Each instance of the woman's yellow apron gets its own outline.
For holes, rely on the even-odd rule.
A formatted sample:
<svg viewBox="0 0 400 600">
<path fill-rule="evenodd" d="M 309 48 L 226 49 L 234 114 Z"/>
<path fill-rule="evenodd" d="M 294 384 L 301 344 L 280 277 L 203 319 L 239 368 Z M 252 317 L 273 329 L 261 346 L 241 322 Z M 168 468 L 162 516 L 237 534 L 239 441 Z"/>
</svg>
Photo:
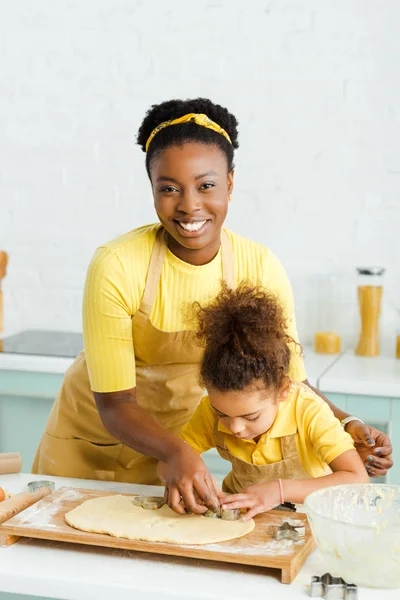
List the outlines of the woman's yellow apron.
<svg viewBox="0 0 400 600">
<path fill-rule="evenodd" d="M 82 352 L 67 371 L 60 391 L 52 409 L 32 467 L 32 472 L 56 476 L 132 482 L 142 484 L 160 484 L 156 472 L 157 460 L 140 454 L 113 437 L 102 424 L 91 389 L 84 351 Z M 195 332 L 190 330 L 174 332 L 165 332 L 153 327 L 149 317 L 157 292 L 167 249 L 166 235 L 162 227 L 157 234 L 149 266 L 144 293 L 138 312 L 132 317 L 132 327 L 137 381 L 136 392 L 137 403 L 151 415 L 165 428 L 174 433 L 178 433 L 183 425 L 190 419 L 204 392 L 199 383 L 198 379 L 202 350 L 196 341 Z M 234 287 L 234 259 L 230 240 L 225 232 L 221 232 L 222 266 L 222 277 L 230 287 Z"/>
</svg>

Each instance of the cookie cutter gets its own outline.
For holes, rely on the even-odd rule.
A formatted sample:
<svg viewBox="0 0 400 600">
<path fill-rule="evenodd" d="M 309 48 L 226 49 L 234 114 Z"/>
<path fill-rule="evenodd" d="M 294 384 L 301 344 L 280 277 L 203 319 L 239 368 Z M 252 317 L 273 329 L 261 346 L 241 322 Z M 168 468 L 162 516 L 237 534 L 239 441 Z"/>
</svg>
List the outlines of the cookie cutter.
<svg viewBox="0 0 400 600">
<path fill-rule="evenodd" d="M 341 577 L 334 577 L 329 573 L 327 573 L 322 576 L 313 576 L 311 580 L 310 595 L 312 597 L 322 597 L 328 600 L 357 600 L 358 596 L 358 589 L 356 585 L 352 584 L 347 584 Z"/>
<path fill-rule="evenodd" d="M 305 536 L 305 527 L 300 521 L 298 526 L 291 525 L 289 522 L 285 522 L 279 526 L 269 526 L 267 529 L 267 533 L 273 536 L 277 540 L 288 539 L 297 542 L 301 538 Z"/>
<path fill-rule="evenodd" d="M 209 510 L 202 516 L 209 518 L 219 518 L 222 520 L 235 521 L 240 519 L 241 509 L 226 509 L 224 510 L 220 507 L 213 510 Z"/>
<path fill-rule="evenodd" d="M 136 506 L 140 507 L 147 510 L 157 510 L 163 506 L 165 502 L 163 497 L 155 496 L 149 496 L 137 495 L 132 498 L 132 503 Z M 240 519 L 240 509 L 231 509 L 223 510 L 219 507 L 213 510 L 208 510 L 203 516 L 211 518 L 220 518 L 224 520 L 232 521 Z"/>
<path fill-rule="evenodd" d="M 276 507 L 275 510 L 292 512 L 296 512 L 297 510 L 296 505 L 290 502 L 284 502 Z"/>
<path fill-rule="evenodd" d="M 30 493 L 34 492 L 38 490 L 42 487 L 46 487 L 53 491 L 55 490 L 55 484 L 53 481 L 47 480 L 39 480 L 35 481 L 32 481 L 27 484 L 28 490 Z"/>
<path fill-rule="evenodd" d="M 133 497 L 132 501 L 134 505 L 142 508 L 148 510 L 156 510 L 160 508 L 164 505 L 164 498 L 156 496 L 147 496 L 140 495 Z"/>
</svg>

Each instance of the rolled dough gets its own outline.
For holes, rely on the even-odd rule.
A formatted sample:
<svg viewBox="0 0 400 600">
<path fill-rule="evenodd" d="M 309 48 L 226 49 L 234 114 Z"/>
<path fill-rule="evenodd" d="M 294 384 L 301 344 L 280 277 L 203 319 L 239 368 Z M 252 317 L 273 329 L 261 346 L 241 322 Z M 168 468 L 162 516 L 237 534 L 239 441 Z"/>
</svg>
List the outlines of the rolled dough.
<svg viewBox="0 0 400 600">
<path fill-rule="evenodd" d="M 157 510 L 146 510 L 132 504 L 132 497 L 119 495 L 97 497 L 86 501 L 65 515 L 66 522 L 74 528 L 89 532 L 104 533 L 116 537 L 143 540 L 155 542 L 168 542 L 178 544 L 206 544 L 225 541 L 241 537 L 252 531 L 255 525 L 253 519 L 245 522 L 241 521 L 226 521 L 215 518 L 207 518 L 200 515 L 179 515 L 165 505 Z"/>
</svg>

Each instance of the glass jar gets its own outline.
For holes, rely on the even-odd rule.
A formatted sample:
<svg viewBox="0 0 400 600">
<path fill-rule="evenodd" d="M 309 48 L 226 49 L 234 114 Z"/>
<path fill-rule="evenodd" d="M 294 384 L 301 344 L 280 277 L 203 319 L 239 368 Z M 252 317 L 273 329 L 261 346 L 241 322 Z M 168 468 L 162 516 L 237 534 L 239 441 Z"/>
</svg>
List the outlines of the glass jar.
<svg viewBox="0 0 400 600">
<path fill-rule="evenodd" d="M 341 347 L 340 320 L 340 306 L 342 302 L 342 291 L 341 278 L 337 275 L 333 273 L 319 276 L 316 282 L 315 296 L 316 302 L 316 321 L 314 339 L 314 346 L 315 352 L 323 354 L 336 354 L 340 353 Z"/>
<path fill-rule="evenodd" d="M 400 359 L 400 326 L 398 325 L 396 333 L 395 350 L 395 355 L 397 359 Z M 394 305 L 394 308 L 397 313 L 398 317 L 398 322 L 400 322 L 400 305 Z"/>
<path fill-rule="evenodd" d="M 379 319 L 381 311 L 381 305 L 383 290 L 383 285 L 385 269 L 381 267 L 358 267 L 357 270 L 358 275 L 357 280 L 358 302 L 361 321 L 361 329 L 358 343 L 355 352 L 358 356 L 378 356 L 380 351 L 379 348 Z"/>
<path fill-rule="evenodd" d="M 4 331 L 3 330 L 3 299 L 1 287 L 2 279 L 5 277 L 6 273 L 6 269 L 8 260 L 8 256 L 6 252 L 0 250 L 0 332 Z"/>
</svg>

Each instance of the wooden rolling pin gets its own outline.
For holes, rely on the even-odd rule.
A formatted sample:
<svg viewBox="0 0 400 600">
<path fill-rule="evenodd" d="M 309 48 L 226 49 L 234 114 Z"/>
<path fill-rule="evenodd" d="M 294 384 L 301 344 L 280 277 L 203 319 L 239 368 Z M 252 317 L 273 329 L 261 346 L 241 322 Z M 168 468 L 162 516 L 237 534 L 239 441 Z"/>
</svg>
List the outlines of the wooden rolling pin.
<svg viewBox="0 0 400 600">
<path fill-rule="evenodd" d="M 45 497 L 51 493 L 50 489 L 46 487 L 43 487 L 33 493 L 27 492 L 22 492 L 4 501 L 0 505 L 0 524 L 1 524 Z"/>
<path fill-rule="evenodd" d="M 4 331 L 3 330 L 3 298 L 1 288 L 1 282 L 4 277 L 5 277 L 6 273 L 6 269 L 8 261 L 8 256 L 6 252 L 2 251 L 0 251 L 0 332 Z"/>
<path fill-rule="evenodd" d="M 0 453 L 0 474 L 4 474 L 19 473 L 22 468 L 22 456 L 18 453 Z"/>
</svg>

